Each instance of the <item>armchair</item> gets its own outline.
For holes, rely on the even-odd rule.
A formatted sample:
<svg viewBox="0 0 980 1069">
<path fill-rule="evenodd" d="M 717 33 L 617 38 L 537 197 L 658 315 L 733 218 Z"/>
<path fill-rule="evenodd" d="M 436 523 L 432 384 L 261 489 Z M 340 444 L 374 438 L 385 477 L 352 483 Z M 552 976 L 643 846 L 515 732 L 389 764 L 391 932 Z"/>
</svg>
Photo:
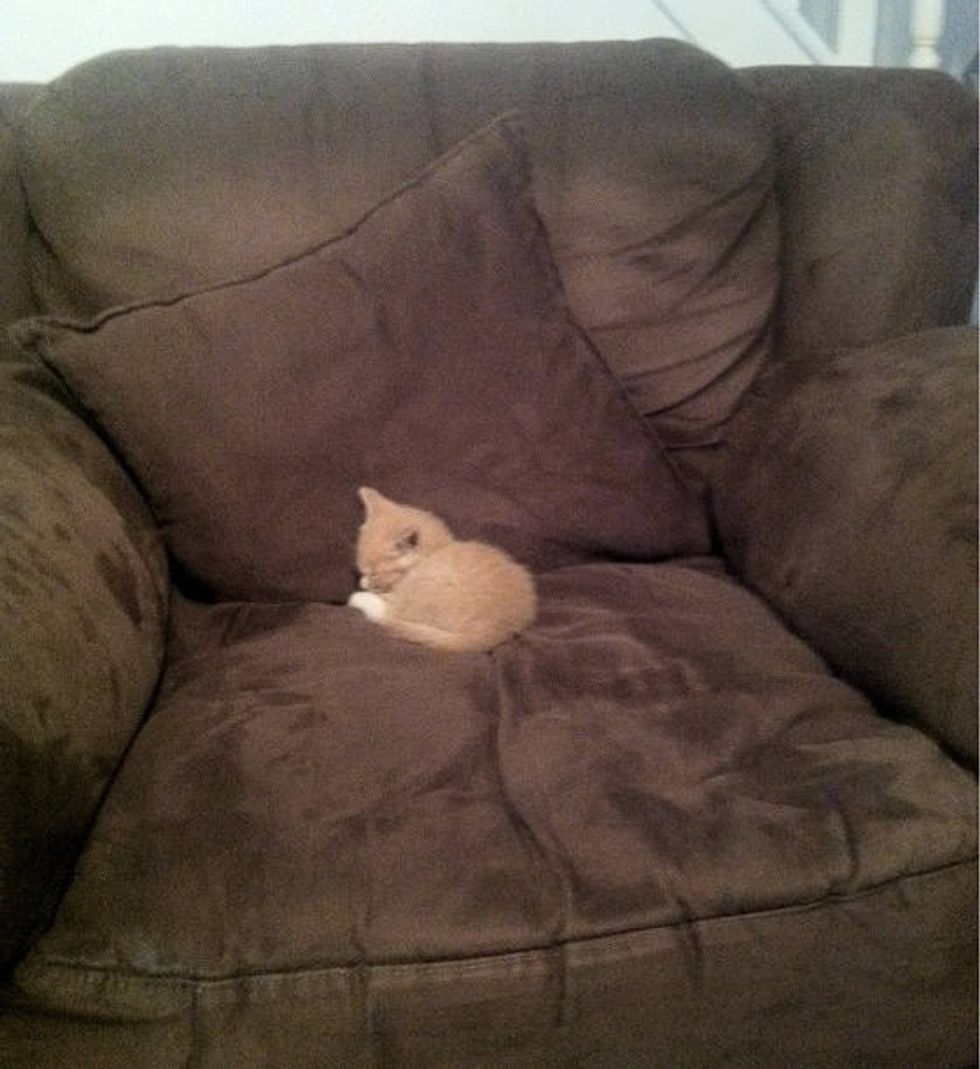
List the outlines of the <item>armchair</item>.
<svg viewBox="0 0 980 1069">
<path fill-rule="evenodd" d="M 319 46 L 246 50 L 162 49 L 102 57 L 34 90 L 2 93 L 0 306 L 6 331 L 0 373 L 0 945 L 0 1050 L 11 1065 L 234 1066 L 965 1066 L 976 1056 L 976 332 L 964 326 L 976 271 L 975 99 L 951 80 L 918 72 L 728 68 L 685 44 L 652 41 L 558 45 Z M 541 610 L 534 627 L 489 654 L 441 654 L 398 641 L 346 607 L 361 482 L 441 513 L 455 530 L 498 541 L 535 570 Z"/>
</svg>

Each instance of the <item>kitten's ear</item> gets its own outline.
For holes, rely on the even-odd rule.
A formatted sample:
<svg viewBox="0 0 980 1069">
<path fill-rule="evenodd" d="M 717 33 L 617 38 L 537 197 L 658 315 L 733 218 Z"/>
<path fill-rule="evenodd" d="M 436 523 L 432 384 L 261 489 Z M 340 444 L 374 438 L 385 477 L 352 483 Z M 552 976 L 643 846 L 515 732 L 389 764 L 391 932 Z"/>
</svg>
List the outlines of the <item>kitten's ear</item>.
<svg viewBox="0 0 980 1069">
<path fill-rule="evenodd" d="M 372 488 L 368 487 L 361 487 L 357 490 L 357 494 L 364 507 L 366 512 L 370 514 L 375 506 L 379 503 L 384 500 L 380 494 Z"/>
<path fill-rule="evenodd" d="M 420 531 L 416 528 L 411 528 L 402 534 L 397 541 L 395 546 L 396 552 L 403 553 L 416 549 L 420 541 Z"/>
</svg>

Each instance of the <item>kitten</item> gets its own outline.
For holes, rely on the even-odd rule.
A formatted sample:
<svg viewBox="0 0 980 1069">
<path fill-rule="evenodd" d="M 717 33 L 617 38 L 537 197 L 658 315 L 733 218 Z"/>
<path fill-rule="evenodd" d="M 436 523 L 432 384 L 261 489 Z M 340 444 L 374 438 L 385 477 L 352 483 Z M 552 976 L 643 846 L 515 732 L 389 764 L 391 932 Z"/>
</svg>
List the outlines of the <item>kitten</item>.
<svg viewBox="0 0 980 1069">
<path fill-rule="evenodd" d="M 361 589 L 349 598 L 348 604 L 402 638 L 444 651 L 487 651 L 531 625 L 538 609 L 535 588 L 530 573 L 499 548 L 477 541 L 457 541 L 445 524 L 431 513 L 391 501 L 372 488 L 361 487 L 357 493 L 365 509 L 365 519 L 359 531 L 356 550 Z"/>
</svg>

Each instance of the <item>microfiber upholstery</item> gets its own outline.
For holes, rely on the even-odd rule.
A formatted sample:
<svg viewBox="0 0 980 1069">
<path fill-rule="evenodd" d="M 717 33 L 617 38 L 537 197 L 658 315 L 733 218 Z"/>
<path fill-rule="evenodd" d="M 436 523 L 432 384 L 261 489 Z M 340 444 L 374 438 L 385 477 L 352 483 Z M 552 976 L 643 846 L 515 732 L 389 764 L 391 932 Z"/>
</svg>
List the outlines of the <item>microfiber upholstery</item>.
<svg viewBox="0 0 980 1069">
<path fill-rule="evenodd" d="M 0 938 L 12 960 L 0 986 L 0 1061 L 16 1066 L 512 1069 L 782 1069 L 959 1069 L 975 1062 L 977 1031 L 977 797 L 972 755 L 969 526 L 975 505 L 974 358 L 961 332 L 899 337 L 960 315 L 976 248 L 965 94 L 933 74 L 826 70 L 735 73 L 685 44 L 649 41 L 543 45 L 321 46 L 234 50 L 168 48 L 102 57 L 33 92 L 0 156 L 17 287 L 0 314 L 36 316 L 0 354 L 0 725 L 0 882 Z M 444 511 L 461 533 L 498 538 L 538 567 L 540 618 L 493 653 L 448 655 L 400 641 L 341 603 L 351 588 L 356 482 Z M 699 476 L 723 558 L 705 555 L 705 517 L 679 488 L 669 459 Z M 531 487 L 538 511 L 500 487 Z M 440 437 L 469 420 L 471 438 Z"/>
<path fill-rule="evenodd" d="M 739 72 L 740 82 L 770 104 L 780 158 L 777 187 L 784 229 L 778 345 L 788 353 L 863 346 L 939 326 L 964 323 L 969 314 L 977 279 L 977 92 L 934 70 L 832 69 L 800 66 L 756 68 Z"/>
<path fill-rule="evenodd" d="M 539 625 L 493 655 L 442 657 L 395 640 L 344 607 L 175 602 L 166 673 L 153 716 L 140 733 L 103 807 L 57 921 L 17 973 L 24 994 L 87 1019 L 144 1022 L 133 1034 L 152 1038 L 165 1023 L 170 1048 L 205 1064 L 255 1064 L 256 1050 L 290 1049 L 273 1033 L 295 1027 L 336 1059 L 365 1039 L 377 1057 L 436 1063 L 453 1048 L 511 1057 L 528 1047 L 553 1065 L 601 998 L 594 968 L 614 984 L 645 962 L 644 1005 L 683 1064 L 711 1037 L 719 989 L 735 1000 L 722 1017 L 746 1030 L 729 1064 L 751 1065 L 752 1037 L 764 1019 L 787 1049 L 818 1044 L 828 1065 L 848 1062 L 828 1022 L 802 1037 L 787 1009 L 825 1004 L 814 970 L 831 947 L 814 948 L 814 912 L 848 918 L 827 936 L 836 948 L 861 943 L 864 975 L 892 971 L 909 926 L 936 923 L 934 946 L 894 983 L 894 996 L 929 981 L 946 998 L 972 998 L 969 964 L 942 929 L 963 921 L 960 909 L 932 922 L 925 903 L 970 877 L 975 828 L 973 780 L 920 733 L 882 719 L 713 560 L 679 565 L 587 565 L 542 576 Z M 935 1040 L 926 997 L 898 1016 L 889 1000 L 865 1007 L 869 1050 L 891 1035 L 924 1050 Z M 798 963 L 771 988 L 752 975 L 760 955 Z M 714 1009 L 695 1030 L 684 1010 L 710 998 Z M 905 921 L 887 920 L 901 899 Z M 855 971 L 832 981 L 858 984 Z"/>
<path fill-rule="evenodd" d="M 687 491 L 666 454 L 569 315 L 530 192 L 531 170 L 515 119 L 503 119 L 468 139 L 339 237 L 246 280 L 111 312 L 84 326 L 43 319 L 22 325 L 17 334 L 31 351 L 58 371 L 112 438 L 142 483 L 173 554 L 193 579 L 220 598 L 345 600 L 352 589 L 352 548 L 362 514 L 355 490 L 363 484 L 442 516 L 458 536 L 488 538 L 537 571 L 598 558 L 646 560 L 706 551 L 709 536 L 700 505 Z"/>
<path fill-rule="evenodd" d="M 0 359 L 0 677 L 4 682 L 0 695 L 0 962 L 9 961 L 50 919 L 99 800 L 147 708 L 162 664 L 167 597 L 167 572 L 161 540 L 143 500 L 99 438 L 72 409 L 57 381 L 41 369 L 14 361 Z"/>
<path fill-rule="evenodd" d="M 837 350 L 776 363 L 759 379 L 731 428 L 724 468 L 715 488 L 715 510 L 726 553 L 740 573 L 839 669 L 877 698 L 883 708 L 921 724 L 975 766 L 977 751 L 977 627 L 976 623 L 977 499 L 977 341 L 975 329 L 939 329 L 854 350 Z"/>
<path fill-rule="evenodd" d="M 0 328 L 19 318 L 38 312 L 32 289 L 29 269 L 29 225 L 24 193 L 19 174 L 18 126 L 36 90 L 36 85 L 0 85 L 0 232 L 4 235 L 0 249 Z"/>
<path fill-rule="evenodd" d="M 561 45 L 351 45 L 231 50 L 160 49 L 99 57 L 49 84 L 35 103 L 22 133 L 23 175 L 33 214 L 32 281 L 44 310 L 80 318 L 132 301 L 190 290 L 263 269 L 349 227 L 383 196 L 500 113 L 521 111 L 536 169 L 535 199 L 552 238 L 573 314 L 591 336 L 641 412 L 649 416 L 668 445 L 680 447 L 715 443 L 726 418 L 765 358 L 778 279 L 779 237 L 773 185 L 775 157 L 769 112 L 726 66 L 696 49 L 672 40 Z"/>
</svg>

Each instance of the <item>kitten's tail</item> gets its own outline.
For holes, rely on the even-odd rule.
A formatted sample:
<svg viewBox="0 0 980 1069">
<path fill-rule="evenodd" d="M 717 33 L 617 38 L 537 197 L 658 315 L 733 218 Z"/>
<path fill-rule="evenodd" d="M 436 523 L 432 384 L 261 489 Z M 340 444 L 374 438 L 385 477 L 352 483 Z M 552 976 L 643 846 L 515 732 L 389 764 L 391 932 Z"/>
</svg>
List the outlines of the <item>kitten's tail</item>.
<svg viewBox="0 0 980 1069">
<path fill-rule="evenodd" d="M 382 626 L 401 638 L 435 649 L 450 652 L 486 652 L 499 643 L 500 639 L 490 641 L 484 636 L 467 635 L 412 621 L 390 618 L 379 620 Z"/>
</svg>

